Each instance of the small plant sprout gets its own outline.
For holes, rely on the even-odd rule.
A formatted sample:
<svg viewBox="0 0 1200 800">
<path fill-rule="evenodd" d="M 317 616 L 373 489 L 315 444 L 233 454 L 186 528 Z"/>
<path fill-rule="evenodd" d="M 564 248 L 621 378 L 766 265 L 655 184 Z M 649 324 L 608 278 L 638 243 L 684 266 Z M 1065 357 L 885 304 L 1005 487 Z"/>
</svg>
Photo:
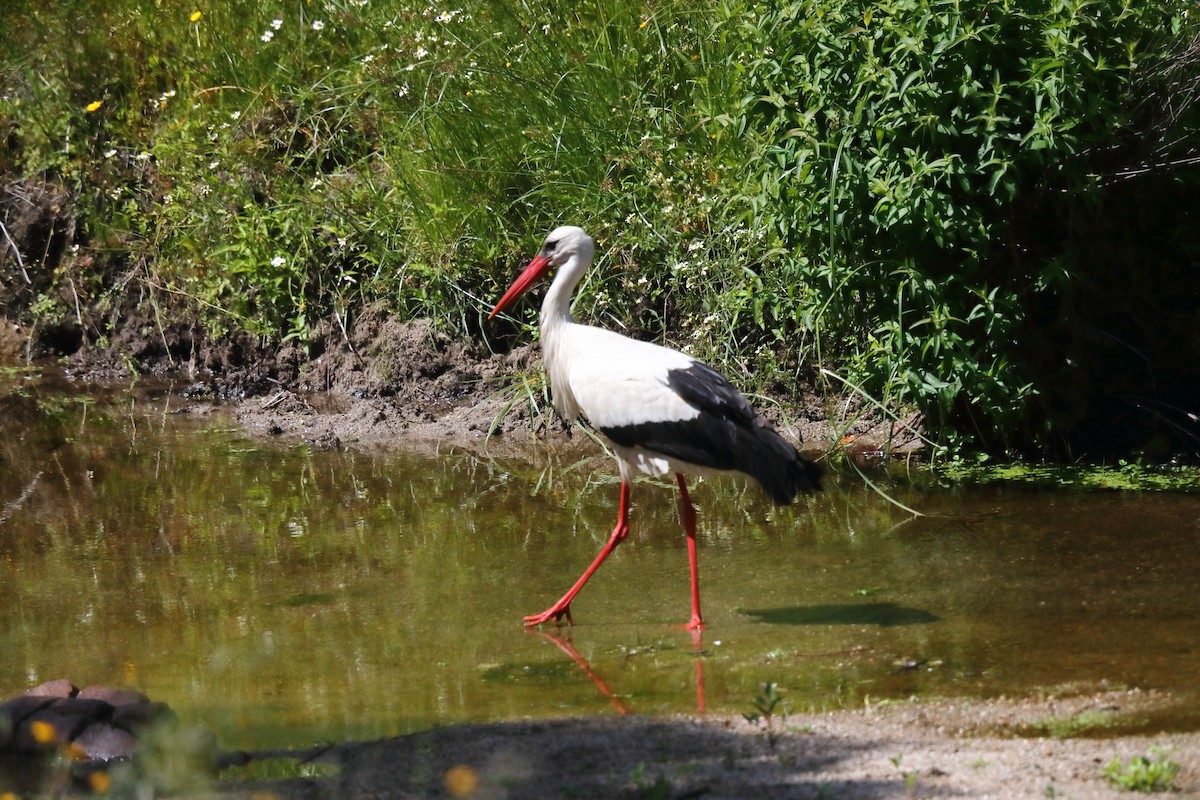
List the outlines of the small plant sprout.
<svg viewBox="0 0 1200 800">
<path fill-rule="evenodd" d="M 1169 751 L 1159 748 L 1151 750 L 1151 756 L 1138 755 L 1125 764 L 1119 757 L 1115 757 L 1102 770 L 1102 775 L 1121 790 L 1149 793 L 1174 791 L 1174 779 L 1182 767 L 1168 758 Z"/>
<path fill-rule="evenodd" d="M 902 768 L 902 756 L 898 755 L 889 758 L 890 763 L 899 771 L 905 782 L 906 796 L 913 796 L 916 788 L 916 784 L 919 776 L 917 771 L 913 770 L 906 770 Z"/>
<path fill-rule="evenodd" d="M 777 741 L 782 732 L 784 722 L 788 714 L 783 704 L 783 696 L 778 690 L 777 684 L 773 682 L 761 683 L 759 691 L 751 701 L 755 711 L 743 715 L 748 722 L 755 723 L 761 722 L 765 730 L 769 746 L 774 749 Z"/>
</svg>

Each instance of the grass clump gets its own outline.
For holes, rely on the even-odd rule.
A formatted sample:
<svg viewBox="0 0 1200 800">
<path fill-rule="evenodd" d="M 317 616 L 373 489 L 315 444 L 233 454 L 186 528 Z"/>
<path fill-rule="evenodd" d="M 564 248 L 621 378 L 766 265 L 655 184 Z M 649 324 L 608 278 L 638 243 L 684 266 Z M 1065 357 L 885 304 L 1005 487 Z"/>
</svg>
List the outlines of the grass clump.
<svg viewBox="0 0 1200 800">
<path fill-rule="evenodd" d="M 1051 716 L 1035 722 L 1029 726 L 1033 735 L 1040 736 L 1049 736 L 1056 739 L 1065 739 L 1098 735 L 1113 728 L 1118 722 L 1115 712 L 1108 710 L 1096 710 L 1088 709 L 1066 717 L 1058 716 Z"/>
<path fill-rule="evenodd" d="M 5 5 L 0 53 L 0 219 L 14 242 L 3 258 L 3 310 L 28 322 L 70 328 L 70 341 L 103 341 L 130 307 L 149 308 L 160 330 L 183 318 L 215 334 L 245 328 L 267 339 L 317 346 L 321 320 L 344 320 L 368 305 L 479 335 L 488 305 L 522 256 L 556 223 L 586 226 L 600 243 L 600 267 L 582 287 L 578 315 L 641 336 L 662 336 L 726 369 L 750 391 L 788 396 L 828 374 L 886 408 L 918 409 L 937 445 L 1060 455 L 1088 449 L 1119 415 L 1124 446 L 1169 453 L 1200 441 L 1189 413 L 1200 386 L 1194 328 L 1199 237 L 1190 221 L 1200 183 L 1190 165 L 1200 145 L 1194 100 L 1200 93 L 1195 21 L 1181 0 L 961 4 L 955 0 L 810 0 L 780 3 L 580 2 L 567 8 L 547 0 L 416 4 L 328 0 L 270 6 L 238 0 L 209 7 L 182 0 L 16 0 Z"/>
<path fill-rule="evenodd" d="M 1143 755 L 1135 756 L 1127 763 L 1116 757 L 1102 769 L 1102 774 L 1115 786 L 1124 791 L 1152 793 L 1174 791 L 1174 779 L 1181 769 L 1180 765 L 1170 760 L 1167 753 L 1161 750 L 1156 750 L 1149 756 Z"/>
</svg>

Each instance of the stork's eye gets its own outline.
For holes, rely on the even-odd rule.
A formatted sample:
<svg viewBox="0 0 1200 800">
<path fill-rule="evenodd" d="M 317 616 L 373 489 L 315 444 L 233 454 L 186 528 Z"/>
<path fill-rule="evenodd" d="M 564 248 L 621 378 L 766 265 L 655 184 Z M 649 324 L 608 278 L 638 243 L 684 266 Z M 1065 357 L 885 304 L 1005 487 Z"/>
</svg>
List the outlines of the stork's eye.
<svg viewBox="0 0 1200 800">
<path fill-rule="evenodd" d="M 558 241 L 548 241 L 544 244 L 543 251 L 548 254 L 553 253 L 557 247 Z"/>
</svg>

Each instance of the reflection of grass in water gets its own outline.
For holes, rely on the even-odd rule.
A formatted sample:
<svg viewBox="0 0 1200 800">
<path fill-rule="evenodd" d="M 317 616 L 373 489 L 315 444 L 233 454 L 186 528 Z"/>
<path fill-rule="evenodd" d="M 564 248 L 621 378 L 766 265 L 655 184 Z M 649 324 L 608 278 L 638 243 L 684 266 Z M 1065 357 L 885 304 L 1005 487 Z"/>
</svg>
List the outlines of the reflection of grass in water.
<svg viewBox="0 0 1200 800">
<path fill-rule="evenodd" d="M 566 662 L 550 662 L 548 663 L 534 663 L 504 664 L 492 665 L 483 670 L 482 677 L 485 682 L 503 683 L 508 682 L 525 682 L 531 680 L 559 680 L 573 674 L 574 665 Z"/>
<path fill-rule="evenodd" d="M 282 607 L 294 607 L 318 604 L 323 604 L 330 603 L 336 600 L 337 596 L 331 593 L 298 593 L 282 599 L 271 605 Z"/>
<path fill-rule="evenodd" d="M 220 772 L 223 780 L 246 781 L 279 780 L 294 778 L 317 778 L 335 776 L 341 771 L 339 765 L 312 761 L 303 761 L 296 758 L 279 757 L 275 758 L 254 759 L 246 764 L 228 767 Z"/>
<path fill-rule="evenodd" d="M 924 610 L 905 607 L 889 602 L 853 604 L 822 604 L 803 606 L 762 609 L 742 609 L 738 612 L 753 617 L 759 621 L 770 624 L 799 625 L 876 625 L 884 627 L 933 623 L 939 621 L 938 617 Z"/>
<path fill-rule="evenodd" d="M 939 464 L 934 469 L 935 473 L 957 482 L 985 484 L 998 483 L 1021 484 L 1052 488 L 1061 488 L 1160 491 L 1193 491 L 1197 485 L 1197 472 L 1195 468 L 1174 465 L 1159 467 L 1119 461 L 1116 466 L 1098 465 L 1054 465 L 1017 463 L 995 464 L 983 461 L 974 464 L 962 461 Z"/>
</svg>

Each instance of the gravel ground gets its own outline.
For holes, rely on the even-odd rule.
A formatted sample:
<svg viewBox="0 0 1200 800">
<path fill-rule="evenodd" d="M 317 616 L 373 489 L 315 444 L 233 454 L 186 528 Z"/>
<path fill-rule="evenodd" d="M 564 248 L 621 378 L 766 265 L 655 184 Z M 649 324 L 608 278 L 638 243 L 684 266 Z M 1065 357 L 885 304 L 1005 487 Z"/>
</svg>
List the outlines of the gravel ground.
<svg viewBox="0 0 1200 800">
<path fill-rule="evenodd" d="M 258 753 L 252 759 L 295 758 L 323 776 L 223 784 L 209 797 L 249 799 L 461 797 L 484 798 L 1074 798 L 1080 800 L 1138 796 L 1120 791 L 1101 772 L 1117 756 L 1124 761 L 1161 752 L 1180 766 L 1170 797 L 1195 797 L 1200 789 L 1200 733 L 1060 738 L 1016 735 L 1048 719 L 1066 720 L 1083 712 L 1101 710 L 1128 719 L 1172 699 L 1136 691 L 1102 693 L 1068 699 L 1010 700 L 892 704 L 859 711 L 792 715 L 766 723 L 721 715 L 661 717 L 618 716 L 463 725 L 377 742 L 339 744 L 307 751 Z"/>
</svg>

